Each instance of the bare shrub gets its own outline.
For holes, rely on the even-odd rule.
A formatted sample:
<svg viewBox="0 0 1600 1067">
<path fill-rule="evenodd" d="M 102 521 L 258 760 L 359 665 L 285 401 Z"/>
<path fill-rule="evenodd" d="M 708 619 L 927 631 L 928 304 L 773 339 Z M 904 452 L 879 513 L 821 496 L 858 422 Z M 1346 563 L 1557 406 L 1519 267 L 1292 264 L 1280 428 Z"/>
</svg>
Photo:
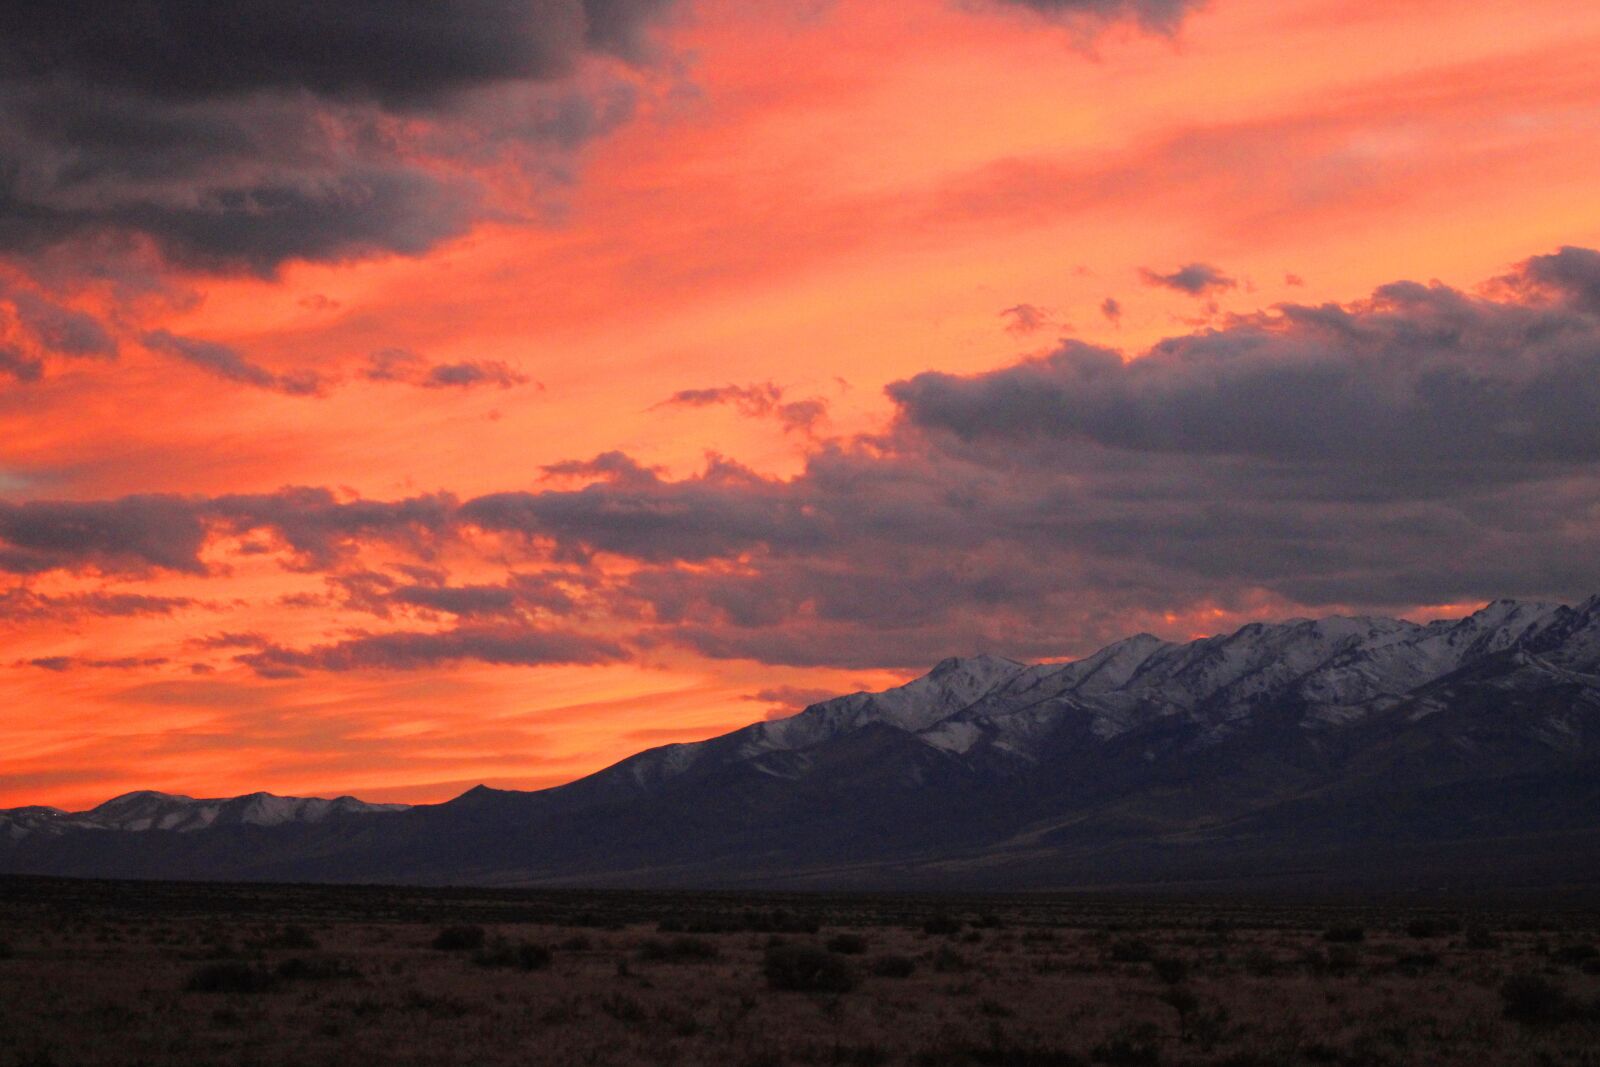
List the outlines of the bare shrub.
<svg viewBox="0 0 1600 1067">
<path fill-rule="evenodd" d="M 771 989 L 786 991 L 826 993 L 845 993 L 855 988 L 857 981 L 854 971 L 842 957 L 813 946 L 780 944 L 771 946 L 765 952 L 764 973 Z"/>
<path fill-rule="evenodd" d="M 1562 988 L 1540 975 L 1528 974 L 1509 977 L 1502 985 L 1500 991 L 1503 1014 L 1506 1018 L 1528 1025 L 1547 1024 L 1557 1022 L 1571 1015 L 1575 1006 Z"/>
<path fill-rule="evenodd" d="M 274 970 L 274 977 L 283 981 L 319 981 L 360 978 L 360 971 L 348 960 L 330 957 L 291 957 L 280 962 Z"/>
<path fill-rule="evenodd" d="M 1553 950 L 1550 955 L 1553 962 L 1579 967 L 1600 957 L 1600 951 L 1595 945 L 1588 943 L 1576 943 L 1561 946 Z"/>
<path fill-rule="evenodd" d="M 261 993 L 271 990 L 275 983 L 272 975 L 262 967 L 241 961 L 229 960 L 204 964 L 190 974 L 185 984 L 186 991 L 202 993 Z"/>
<path fill-rule="evenodd" d="M 703 938 L 688 936 L 681 936 L 668 940 L 650 939 L 641 944 L 638 957 L 643 961 L 673 963 L 707 962 L 719 958 L 720 952 L 715 943 Z"/>
<path fill-rule="evenodd" d="M 263 942 L 264 947 L 279 949 L 312 950 L 319 948 L 318 942 L 308 929 L 302 926 L 292 924 L 281 927 L 270 937 Z"/>
<path fill-rule="evenodd" d="M 878 977 L 903 979 L 911 976 L 916 971 L 916 962 L 910 958 L 902 955 L 881 955 L 872 961 L 869 968 L 871 974 Z"/>
<path fill-rule="evenodd" d="M 1188 976 L 1190 968 L 1187 962 L 1181 959 L 1166 957 L 1153 960 L 1152 965 L 1154 972 L 1161 981 L 1168 984 L 1176 984 L 1182 982 Z"/>
<path fill-rule="evenodd" d="M 1162 1058 L 1159 1044 L 1160 1034 L 1154 1027 L 1147 1024 L 1134 1024 L 1122 1028 L 1091 1050 L 1091 1058 L 1094 1062 L 1120 1067 L 1159 1067 Z"/>
<path fill-rule="evenodd" d="M 474 953 L 472 959 L 477 966 L 488 968 L 510 968 L 525 971 L 541 970 L 549 967 L 552 961 L 552 954 L 549 949 L 541 945 L 526 941 L 513 943 L 504 939 L 497 939 L 492 943 Z"/>
<path fill-rule="evenodd" d="M 1461 921 L 1451 918 L 1430 918 L 1415 919 L 1407 924 L 1406 931 L 1409 936 L 1418 939 L 1428 939 L 1459 934 L 1462 929 Z"/>
<path fill-rule="evenodd" d="M 482 926 L 459 925 L 442 928 L 431 944 L 434 949 L 442 951 L 469 951 L 482 948 L 486 939 L 486 932 Z"/>
<path fill-rule="evenodd" d="M 613 992 L 600 999 L 598 1005 L 603 1013 L 620 1022 L 631 1024 L 642 1023 L 649 1017 L 645 1007 L 638 999 L 621 992 Z"/>
<path fill-rule="evenodd" d="M 840 933 L 829 939 L 826 946 L 829 951 L 844 955 L 858 955 L 866 952 L 868 945 L 866 939 L 861 935 L 852 933 Z"/>
<path fill-rule="evenodd" d="M 1112 943 L 1106 955 L 1111 962 L 1128 963 L 1141 963 L 1151 961 L 1154 957 L 1153 949 L 1146 941 L 1134 938 L 1123 938 Z"/>
</svg>

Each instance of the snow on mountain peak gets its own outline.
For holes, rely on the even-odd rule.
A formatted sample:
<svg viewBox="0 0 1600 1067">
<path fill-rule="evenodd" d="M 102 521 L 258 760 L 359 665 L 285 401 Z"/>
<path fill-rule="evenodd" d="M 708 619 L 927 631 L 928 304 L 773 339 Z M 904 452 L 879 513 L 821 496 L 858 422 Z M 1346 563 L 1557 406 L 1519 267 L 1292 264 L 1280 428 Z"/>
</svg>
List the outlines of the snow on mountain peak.
<svg viewBox="0 0 1600 1067">
<path fill-rule="evenodd" d="M 875 724 L 900 729 L 943 751 L 963 755 L 982 745 L 1009 758 L 1031 759 L 1038 744 L 1075 716 L 1102 740 L 1112 738 L 1160 717 L 1181 716 L 1202 722 L 1217 739 L 1265 709 L 1294 716 L 1310 729 L 1353 723 L 1476 657 L 1519 645 L 1563 620 L 1593 630 L 1593 662 L 1600 663 L 1600 599 L 1585 602 L 1589 615 L 1538 602 L 1496 601 L 1466 618 L 1425 624 L 1374 616 L 1334 616 L 1248 624 L 1230 633 L 1177 644 L 1145 632 L 1120 640 L 1078 660 L 1029 666 L 992 653 L 946 658 L 924 675 L 885 692 L 852 694 L 817 703 L 788 718 L 754 724 L 712 740 L 653 749 L 623 763 L 635 785 L 646 787 L 682 775 L 706 760 L 757 760 L 776 752 L 798 752 Z"/>
<path fill-rule="evenodd" d="M 54 832 L 69 829 L 141 831 L 166 830 L 185 833 L 217 825 L 241 825 L 272 826 L 292 822 L 318 822 L 333 815 L 406 810 L 407 804 L 370 804 L 345 795 L 335 799 L 287 797 L 261 792 L 236 797 L 201 799 L 149 790 L 138 790 L 115 797 L 83 812 L 66 812 L 53 809 L 15 809 L 0 812 L 0 829 L 8 829 L 12 837 L 39 831 Z"/>
</svg>

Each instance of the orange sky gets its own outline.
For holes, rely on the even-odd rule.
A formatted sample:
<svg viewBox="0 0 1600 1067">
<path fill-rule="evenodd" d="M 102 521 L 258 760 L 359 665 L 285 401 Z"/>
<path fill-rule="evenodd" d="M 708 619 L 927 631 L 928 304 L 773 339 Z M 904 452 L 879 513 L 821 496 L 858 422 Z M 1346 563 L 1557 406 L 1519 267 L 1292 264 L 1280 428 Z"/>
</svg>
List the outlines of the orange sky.
<svg viewBox="0 0 1600 1067">
<path fill-rule="evenodd" d="M 932 0 L 819 4 L 704 0 L 652 30 L 659 58 L 637 72 L 637 113 L 579 148 L 559 182 L 510 159 L 433 159 L 483 181 L 497 201 L 466 233 L 421 253 L 288 262 L 269 277 L 142 258 L 159 285 L 116 287 L 81 250 L 10 262 L 8 274 L 110 324 L 119 358 L 50 360 L 42 380 L 0 387 L 0 500 L 100 502 L 133 494 L 270 494 L 285 486 L 328 487 L 343 500 L 478 495 L 585 484 L 548 478 L 543 466 L 619 450 L 675 479 L 694 476 L 714 452 L 769 478 L 795 478 L 828 442 L 883 431 L 896 412 L 883 387 L 927 370 L 975 375 L 1077 338 L 1137 355 L 1153 343 L 1285 303 L 1353 302 L 1397 278 L 1470 289 L 1557 245 L 1599 246 L 1600 7 L 1563 0 L 1213 0 L 1169 36 L 1116 23 L 1090 40 L 1027 12 Z M 356 556 L 309 565 L 268 533 L 210 530 L 203 573 L 93 566 L 9 575 L 12 590 L 59 604 L 0 615 L 0 805 L 87 806 L 134 787 L 219 796 L 254 790 L 416 801 L 444 799 L 479 781 L 526 789 L 571 779 L 649 745 L 717 734 L 817 693 L 883 687 L 914 673 L 904 660 L 787 666 L 648 639 L 623 607 L 583 608 L 583 632 L 627 644 L 613 661 L 522 666 L 451 658 L 414 669 L 368 666 L 269 677 L 235 657 L 263 644 L 304 650 L 363 633 L 446 629 L 451 619 L 418 606 L 381 613 L 329 594 L 340 574 L 428 565 L 457 585 L 492 585 L 545 565 L 484 532 L 429 548 L 362 543 Z M 1225 603 L 1179 598 L 1161 610 L 1105 606 L 1103 630 L 1180 637 L 1223 630 L 1250 616 L 1344 607 L 1243 586 Z M 156 329 L 225 346 L 275 375 L 321 374 L 321 395 L 287 395 L 178 362 L 147 337 Z M 662 404 L 678 391 L 764 384 L 826 403 L 826 419 L 804 428 L 738 404 Z M 414 352 L 414 365 L 504 364 L 506 383 L 435 389 L 363 378 L 373 352 Z M 1206 301 L 1141 280 L 1195 262 L 1214 263 L 1238 282 Z M 58 607 L 79 592 L 184 598 L 168 612 L 98 615 Z M 601 552 L 562 573 L 628 576 L 641 562 Z M 1419 617 L 1471 608 L 1463 601 L 1398 605 Z M 1004 311 L 1022 304 L 1037 310 L 1031 330 Z M 1067 632 L 1055 656 L 1092 651 Z M 931 662 L 971 647 L 927 647 Z"/>
</svg>

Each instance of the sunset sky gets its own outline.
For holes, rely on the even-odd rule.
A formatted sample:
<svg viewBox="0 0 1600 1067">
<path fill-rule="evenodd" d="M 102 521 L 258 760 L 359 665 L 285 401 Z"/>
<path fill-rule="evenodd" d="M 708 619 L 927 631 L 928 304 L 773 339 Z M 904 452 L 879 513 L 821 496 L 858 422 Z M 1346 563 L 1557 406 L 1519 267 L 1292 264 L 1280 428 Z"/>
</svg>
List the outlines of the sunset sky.
<svg viewBox="0 0 1600 1067">
<path fill-rule="evenodd" d="M 1355 611 L 1438 618 L 1505 596 L 1573 601 L 1600 591 L 1600 18 L 1600 5 L 1572 0 L 375 0 L 359 4 L 60 1 L 0 8 L 0 800 L 81 808 L 138 787 L 212 797 L 252 791 L 435 802 L 479 783 L 530 789 L 564 782 L 650 745 L 701 738 L 841 692 L 896 684 L 954 653 L 1061 660 L 1140 630 L 1182 639 L 1261 619 Z"/>
</svg>

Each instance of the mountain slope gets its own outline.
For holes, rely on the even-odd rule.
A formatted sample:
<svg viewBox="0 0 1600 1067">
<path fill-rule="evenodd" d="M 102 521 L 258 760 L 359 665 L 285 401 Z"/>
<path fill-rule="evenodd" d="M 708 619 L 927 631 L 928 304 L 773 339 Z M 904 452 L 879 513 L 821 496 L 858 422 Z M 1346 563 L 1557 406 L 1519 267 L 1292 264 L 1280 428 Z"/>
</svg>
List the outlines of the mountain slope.
<svg viewBox="0 0 1600 1067">
<path fill-rule="evenodd" d="M 1409 886 L 1463 881 L 1600 882 L 1600 597 L 1574 607 L 1498 600 L 1468 618 L 1424 624 L 1377 618 L 1296 619 L 1181 644 L 1139 634 L 1077 662 L 1029 666 L 989 655 L 943 661 L 926 676 L 886 693 L 849 695 L 702 742 L 651 749 L 570 785 L 528 794 L 478 788 L 447 803 L 387 814 L 342 811 L 337 818 L 213 818 L 201 829 L 179 817 L 130 816 L 125 827 L 26 834 L 0 847 L 0 870 L 126 876 L 544 884 L 1050 887 L 1228 879 L 1261 884 Z"/>
</svg>

